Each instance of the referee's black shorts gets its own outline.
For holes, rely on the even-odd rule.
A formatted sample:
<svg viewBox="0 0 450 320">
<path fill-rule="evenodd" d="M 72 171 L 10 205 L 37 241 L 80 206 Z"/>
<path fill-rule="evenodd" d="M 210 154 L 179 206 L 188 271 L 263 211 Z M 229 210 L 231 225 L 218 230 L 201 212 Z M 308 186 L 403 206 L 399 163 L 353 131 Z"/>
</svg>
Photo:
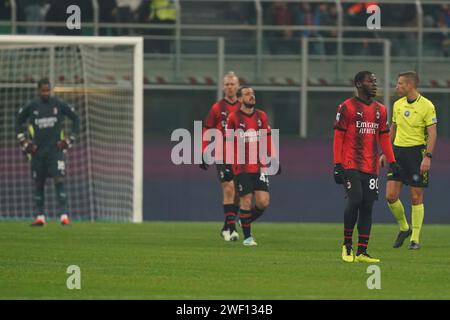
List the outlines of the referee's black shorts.
<svg viewBox="0 0 450 320">
<path fill-rule="evenodd" d="M 394 177 L 390 169 L 388 172 L 387 180 L 396 181 L 400 181 L 406 185 L 409 185 L 413 187 L 420 187 L 425 188 L 428 186 L 429 178 L 429 173 L 427 172 L 421 175 L 420 170 L 421 163 L 426 152 L 426 146 L 422 145 L 417 146 L 409 147 L 402 147 L 394 146 L 394 154 L 397 162 L 401 168 L 400 172 L 398 176 Z"/>
</svg>

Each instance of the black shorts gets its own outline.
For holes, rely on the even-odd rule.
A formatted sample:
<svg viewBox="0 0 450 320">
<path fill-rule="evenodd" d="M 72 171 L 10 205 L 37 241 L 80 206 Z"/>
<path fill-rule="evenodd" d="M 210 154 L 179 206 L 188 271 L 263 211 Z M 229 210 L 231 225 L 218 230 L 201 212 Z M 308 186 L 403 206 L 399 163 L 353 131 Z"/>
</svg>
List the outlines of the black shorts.
<svg viewBox="0 0 450 320">
<path fill-rule="evenodd" d="M 235 176 L 235 180 L 236 189 L 239 195 L 239 196 L 243 196 L 247 194 L 252 193 L 255 191 L 264 191 L 269 192 L 269 184 L 268 175 L 261 173 L 248 173 L 244 172 Z"/>
<path fill-rule="evenodd" d="M 219 180 L 223 183 L 224 182 L 229 182 L 233 180 L 234 176 L 231 165 L 229 164 L 216 164 L 216 167 Z"/>
<path fill-rule="evenodd" d="M 65 158 L 64 153 L 60 150 L 52 150 L 48 151 L 44 151 L 38 152 L 33 156 L 31 160 L 31 164 L 32 178 L 36 181 L 42 181 L 49 177 L 64 177 L 66 173 L 65 162 Z"/>
<path fill-rule="evenodd" d="M 420 187 L 424 188 L 428 186 L 429 177 L 429 173 L 425 172 L 422 176 L 420 173 L 420 169 L 421 163 L 426 152 L 426 148 L 423 144 L 419 146 L 409 147 L 402 147 L 394 146 L 394 154 L 397 162 L 401 168 L 399 175 L 395 177 L 393 176 L 391 171 L 389 169 L 387 179 L 389 180 L 396 181 L 400 181 L 407 185 L 415 187 Z"/>
<path fill-rule="evenodd" d="M 353 169 L 348 169 L 350 170 L 345 170 L 346 183 L 345 184 L 347 194 L 350 199 L 357 199 L 361 200 L 366 203 L 378 200 L 379 191 L 378 188 L 378 176 L 374 174 L 370 174 L 361 172 Z"/>
</svg>

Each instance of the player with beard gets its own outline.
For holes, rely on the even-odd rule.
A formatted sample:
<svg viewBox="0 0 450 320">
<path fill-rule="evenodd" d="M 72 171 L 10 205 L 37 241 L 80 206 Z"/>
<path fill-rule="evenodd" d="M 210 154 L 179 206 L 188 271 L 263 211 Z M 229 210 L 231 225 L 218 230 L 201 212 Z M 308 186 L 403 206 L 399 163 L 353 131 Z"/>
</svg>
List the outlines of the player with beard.
<svg viewBox="0 0 450 320">
<path fill-rule="evenodd" d="M 227 143 L 233 140 L 234 146 L 234 153 L 232 169 L 236 186 L 240 199 L 240 220 L 244 235 L 243 245 L 248 246 L 256 246 L 257 244 L 251 233 L 251 223 L 262 216 L 263 212 L 269 206 L 269 185 L 268 174 L 266 167 L 269 161 L 261 161 L 266 159 L 261 159 L 258 151 L 261 149 L 261 143 L 266 143 L 267 155 L 275 162 L 271 164 L 279 175 L 282 171 L 272 145 L 271 132 L 267 115 L 264 111 L 255 108 L 256 100 L 254 91 L 251 87 L 243 86 L 237 92 L 237 97 L 241 103 L 241 107 L 238 111 L 231 113 L 228 117 L 226 131 Z M 242 142 L 238 139 L 244 139 L 245 155 L 240 155 L 239 144 Z M 240 163 L 240 158 L 244 158 L 243 163 Z M 253 199 L 256 204 L 252 207 Z"/>
</svg>

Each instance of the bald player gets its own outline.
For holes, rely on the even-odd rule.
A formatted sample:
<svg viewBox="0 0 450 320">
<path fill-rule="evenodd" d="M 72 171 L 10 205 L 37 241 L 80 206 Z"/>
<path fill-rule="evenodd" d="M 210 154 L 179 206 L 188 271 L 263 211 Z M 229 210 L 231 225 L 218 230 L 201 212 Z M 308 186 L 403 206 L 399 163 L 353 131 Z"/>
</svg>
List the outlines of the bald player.
<svg viewBox="0 0 450 320">
<path fill-rule="evenodd" d="M 235 185 L 233 181 L 234 177 L 231 166 L 231 164 L 225 164 L 223 155 L 216 154 L 216 166 L 218 177 L 221 183 L 223 198 L 224 223 L 220 234 L 225 241 L 238 241 L 239 235 L 235 228 L 236 217 L 239 207 L 236 203 Z M 208 129 L 219 129 L 222 133 L 225 138 L 225 129 L 228 115 L 233 112 L 239 110 L 241 105 L 237 97 L 237 91 L 239 87 L 239 80 L 236 74 L 232 70 L 224 76 L 223 83 L 223 89 L 224 97 L 220 100 L 214 103 L 210 109 L 203 124 L 203 132 Z M 207 170 L 209 166 L 204 162 L 200 165 L 200 169 Z M 208 142 L 204 140 L 202 151 L 204 152 Z"/>
</svg>

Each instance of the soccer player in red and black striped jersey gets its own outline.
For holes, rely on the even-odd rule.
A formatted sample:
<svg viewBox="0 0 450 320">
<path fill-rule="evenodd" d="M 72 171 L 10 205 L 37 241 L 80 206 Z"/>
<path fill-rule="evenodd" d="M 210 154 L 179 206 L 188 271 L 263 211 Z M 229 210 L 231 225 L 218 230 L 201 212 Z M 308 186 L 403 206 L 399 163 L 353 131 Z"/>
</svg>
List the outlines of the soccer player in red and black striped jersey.
<svg viewBox="0 0 450 320">
<path fill-rule="evenodd" d="M 240 220 L 244 235 L 244 240 L 243 244 L 247 246 L 255 246 L 257 244 L 251 233 L 251 223 L 260 217 L 269 204 L 269 182 L 266 168 L 270 162 L 271 166 L 280 173 L 279 160 L 275 156 L 274 147 L 272 146 L 271 131 L 268 121 L 267 115 L 264 111 L 255 108 L 256 100 L 254 90 L 250 87 L 239 87 L 237 96 L 242 105 L 239 110 L 232 113 L 228 116 L 226 132 L 227 142 L 227 163 L 231 157 L 228 141 L 233 142 L 232 169 L 236 186 L 240 199 Z M 266 143 L 266 152 L 258 152 L 263 148 L 260 143 Z M 242 140 L 244 148 L 238 148 Z M 277 161 L 274 167 L 270 161 Z M 253 197 L 256 205 L 252 207 Z M 267 159 L 261 159 L 265 156 L 270 157 Z M 244 155 L 239 153 L 245 150 Z"/>
<path fill-rule="evenodd" d="M 239 239 L 239 235 L 236 231 L 235 224 L 237 212 L 239 208 L 236 204 L 235 186 L 234 186 L 232 169 L 230 164 L 226 164 L 223 159 L 223 153 L 216 153 L 215 161 L 223 163 L 216 163 L 217 172 L 222 185 L 223 195 L 223 208 L 225 216 L 224 224 L 221 231 L 221 235 L 225 241 L 235 241 Z M 223 83 L 224 98 L 213 104 L 204 122 L 203 133 L 208 129 L 219 129 L 222 133 L 225 138 L 225 131 L 226 121 L 229 114 L 239 109 L 241 105 L 237 98 L 236 93 L 239 87 L 239 80 L 235 73 L 231 71 L 224 76 Z M 209 142 L 203 139 L 202 144 L 202 152 L 204 152 Z M 208 166 L 204 161 L 200 166 L 203 170 L 207 170 Z"/>
<path fill-rule="evenodd" d="M 386 156 L 392 170 L 397 175 L 400 169 L 395 160 L 389 136 L 389 130 L 386 107 L 373 99 L 376 95 L 377 87 L 375 75 L 369 71 L 362 71 L 355 75 L 354 81 L 357 91 L 357 96 L 346 100 L 338 107 L 334 129 L 334 173 L 335 183 L 344 184 L 348 198 L 344 216 L 344 244 L 342 250 L 342 259 L 347 262 L 362 262 L 375 263 L 381 261 L 368 255 L 367 250 L 372 222 L 372 210 L 374 201 L 378 199 L 378 167 L 379 145 Z M 358 221 L 358 247 L 356 256 L 353 255 L 352 242 L 353 228 Z"/>
</svg>

